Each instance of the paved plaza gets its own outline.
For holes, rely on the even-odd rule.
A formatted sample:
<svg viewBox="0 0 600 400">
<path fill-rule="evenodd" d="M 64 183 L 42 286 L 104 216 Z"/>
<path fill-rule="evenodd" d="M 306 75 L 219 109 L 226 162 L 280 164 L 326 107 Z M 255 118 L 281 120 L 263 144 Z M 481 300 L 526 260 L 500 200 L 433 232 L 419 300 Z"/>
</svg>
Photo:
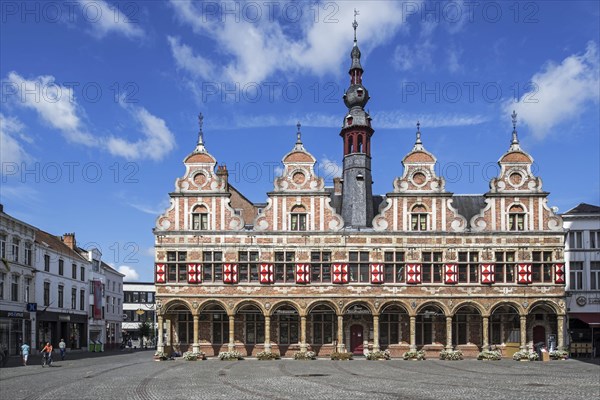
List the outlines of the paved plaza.
<svg viewBox="0 0 600 400">
<path fill-rule="evenodd" d="M 220 361 L 215 359 L 193 362 L 181 360 L 154 362 L 152 350 L 130 353 L 116 352 L 108 355 L 87 357 L 81 355 L 76 359 L 55 362 L 54 366 L 42 368 L 35 357 L 27 368 L 15 365 L 0 369 L 0 397 L 6 400 L 28 399 L 137 399 L 141 400 L 172 399 L 388 399 L 594 399 L 600 398 L 600 365 L 576 360 L 546 362 L 484 361 L 469 360 L 457 361 L 426 360 L 422 361 L 369 361 L 362 359 L 335 362 L 330 360 L 300 361 L 291 360 L 261 361 L 249 359 L 240 361 Z"/>
</svg>

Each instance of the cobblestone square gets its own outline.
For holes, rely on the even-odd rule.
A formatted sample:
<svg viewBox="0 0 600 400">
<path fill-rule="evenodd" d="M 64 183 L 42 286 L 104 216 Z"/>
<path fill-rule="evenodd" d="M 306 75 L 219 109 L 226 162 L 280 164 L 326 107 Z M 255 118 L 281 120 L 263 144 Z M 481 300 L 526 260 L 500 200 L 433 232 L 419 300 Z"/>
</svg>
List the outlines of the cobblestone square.
<svg viewBox="0 0 600 400">
<path fill-rule="evenodd" d="M 470 360 L 452 361 L 427 360 L 423 361 L 369 361 L 362 359 L 337 362 L 324 359 L 312 361 L 298 361 L 287 359 L 272 361 L 245 360 L 232 362 L 215 359 L 193 362 L 181 360 L 154 362 L 151 350 L 131 353 L 116 353 L 99 357 L 86 357 L 56 362 L 52 368 L 42 368 L 35 356 L 27 367 L 16 366 L 0 369 L 0 390 L 3 399 L 95 399 L 333 399 L 348 398 L 387 399 L 594 399 L 600 396 L 600 368 L 597 364 L 575 360 L 545 362 L 485 361 Z"/>
</svg>

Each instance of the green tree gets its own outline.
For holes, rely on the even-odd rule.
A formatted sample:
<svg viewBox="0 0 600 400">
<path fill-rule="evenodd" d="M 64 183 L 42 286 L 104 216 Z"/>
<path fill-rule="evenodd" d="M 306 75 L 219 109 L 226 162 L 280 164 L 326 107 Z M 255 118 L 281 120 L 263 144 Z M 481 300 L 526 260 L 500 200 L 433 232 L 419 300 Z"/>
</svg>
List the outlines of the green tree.
<svg viewBox="0 0 600 400">
<path fill-rule="evenodd" d="M 146 320 L 142 322 L 141 322 L 138 329 L 140 339 L 145 338 L 150 338 L 152 334 L 152 327 L 150 322 Z"/>
</svg>

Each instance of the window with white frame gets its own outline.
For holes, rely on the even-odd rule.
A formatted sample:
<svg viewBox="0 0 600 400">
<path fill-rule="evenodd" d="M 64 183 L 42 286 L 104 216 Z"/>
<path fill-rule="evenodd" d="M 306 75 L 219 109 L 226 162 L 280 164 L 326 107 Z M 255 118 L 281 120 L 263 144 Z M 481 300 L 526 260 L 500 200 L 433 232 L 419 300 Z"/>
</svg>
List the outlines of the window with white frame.
<svg viewBox="0 0 600 400">
<path fill-rule="evenodd" d="M 6 257 L 6 242 L 7 236 L 4 234 L 0 234 L 0 258 L 5 259 Z"/>
<path fill-rule="evenodd" d="M 49 306 L 50 304 L 50 282 L 44 282 L 43 297 L 43 303 L 45 307 Z"/>
<path fill-rule="evenodd" d="M 579 249 L 583 248 L 583 231 L 571 231 L 568 233 L 569 247 L 571 249 Z"/>
<path fill-rule="evenodd" d="M 20 240 L 17 238 L 13 238 L 12 241 L 12 252 L 13 260 L 16 262 L 20 261 L 19 260 L 20 244 Z"/>
<path fill-rule="evenodd" d="M 24 279 L 24 302 L 29 303 L 31 299 L 32 280 L 33 279 L 28 277 Z"/>
<path fill-rule="evenodd" d="M 19 301 L 19 281 L 20 277 L 16 274 L 12 274 L 11 279 L 11 301 Z"/>
<path fill-rule="evenodd" d="M 600 261 L 592 261 L 590 264 L 590 289 L 593 290 L 600 290 Z"/>
<path fill-rule="evenodd" d="M 58 306 L 59 308 L 63 308 L 64 306 L 64 286 L 62 285 L 58 285 Z"/>
<path fill-rule="evenodd" d="M 4 299 L 4 286 L 6 278 L 6 274 L 4 272 L 0 272 L 0 300 Z"/>
<path fill-rule="evenodd" d="M 77 289 L 78 288 L 73 287 L 71 291 L 71 309 L 75 310 L 76 308 Z"/>
<path fill-rule="evenodd" d="M 412 208 L 410 217 L 411 221 L 410 227 L 412 231 L 426 231 L 428 228 L 428 218 L 427 209 L 422 205 L 416 205 Z"/>
<path fill-rule="evenodd" d="M 47 254 L 45 254 L 44 257 L 44 270 L 45 272 L 49 272 L 50 270 L 50 256 Z"/>
<path fill-rule="evenodd" d="M 31 243 L 27 243 L 25 244 L 24 263 L 27 265 L 31 266 L 32 264 L 32 245 Z"/>
<path fill-rule="evenodd" d="M 196 206 L 192 213 L 192 230 L 208 230 L 208 209 L 204 206 Z"/>
<path fill-rule="evenodd" d="M 590 248 L 593 249 L 600 249 L 600 231 L 596 230 L 597 231 L 591 231 L 589 232 L 590 236 Z"/>
<path fill-rule="evenodd" d="M 583 262 L 570 262 L 570 281 L 569 290 L 583 290 Z"/>
<path fill-rule="evenodd" d="M 307 217 L 306 210 L 303 206 L 299 205 L 293 207 L 290 214 L 290 230 L 295 231 L 305 231 L 307 223 Z"/>
<path fill-rule="evenodd" d="M 520 205 L 514 205 L 510 207 L 508 216 L 509 218 L 508 230 L 513 231 L 521 231 L 525 230 L 525 212 L 524 208 Z"/>
</svg>

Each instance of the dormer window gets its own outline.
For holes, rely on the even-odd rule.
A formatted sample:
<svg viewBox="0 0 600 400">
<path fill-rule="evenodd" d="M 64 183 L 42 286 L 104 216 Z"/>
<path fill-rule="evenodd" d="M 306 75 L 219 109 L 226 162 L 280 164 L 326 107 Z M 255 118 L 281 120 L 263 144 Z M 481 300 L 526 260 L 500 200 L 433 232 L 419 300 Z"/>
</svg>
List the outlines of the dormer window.
<svg viewBox="0 0 600 400">
<path fill-rule="evenodd" d="M 523 207 L 519 205 L 513 205 L 509 210 L 509 222 L 508 226 L 510 231 L 525 231 L 525 211 Z"/>
<path fill-rule="evenodd" d="M 302 206 L 294 206 L 291 211 L 290 217 L 290 230 L 295 231 L 306 231 L 306 223 L 307 217 L 305 208 Z"/>
<path fill-rule="evenodd" d="M 196 206 L 192 213 L 192 230 L 208 230 L 208 212 L 205 206 Z"/>
<path fill-rule="evenodd" d="M 415 205 L 411 211 L 411 231 L 426 231 L 428 226 L 428 216 L 427 211 L 425 207 L 421 205 Z"/>
</svg>

